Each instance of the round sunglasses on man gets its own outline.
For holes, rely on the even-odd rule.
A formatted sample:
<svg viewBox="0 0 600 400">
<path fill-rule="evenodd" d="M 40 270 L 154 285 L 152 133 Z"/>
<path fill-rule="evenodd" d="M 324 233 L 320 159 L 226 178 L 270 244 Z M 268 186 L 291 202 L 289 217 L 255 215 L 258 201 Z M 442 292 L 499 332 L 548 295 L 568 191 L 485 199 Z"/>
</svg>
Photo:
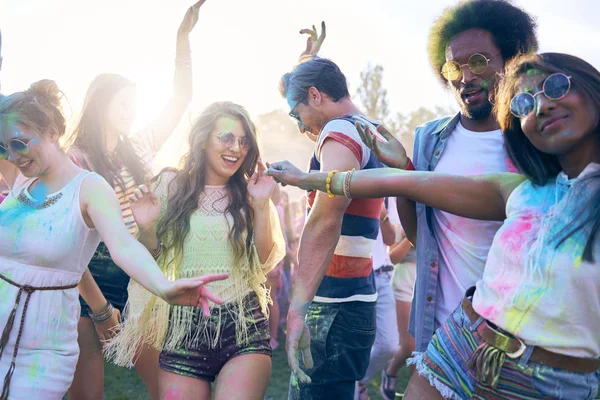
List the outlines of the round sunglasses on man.
<svg viewBox="0 0 600 400">
<path fill-rule="evenodd" d="M 489 66 L 489 61 L 499 54 L 496 54 L 488 58 L 484 55 L 480 53 L 474 53 L 468 58 L 468 63 L 462 65 L 454 61 L 448 61 L 443 64 L 441 71 L 442 76 L 449 81 L 458 81 L 462 76 L 463 67 L 467 66 L 470 71 L 474 74 L 480 75 L 484 73 Z"/>
</svg>

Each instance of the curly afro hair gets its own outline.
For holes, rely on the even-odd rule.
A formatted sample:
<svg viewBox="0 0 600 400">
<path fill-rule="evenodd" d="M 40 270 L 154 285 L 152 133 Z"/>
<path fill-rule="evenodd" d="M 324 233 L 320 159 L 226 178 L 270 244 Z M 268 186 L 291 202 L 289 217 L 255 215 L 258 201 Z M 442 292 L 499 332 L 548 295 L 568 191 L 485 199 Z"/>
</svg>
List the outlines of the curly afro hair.
<svg viewBox="0 0 600 400">
<path fill-rule="evenodd" d="M 494 38 L 495 44 L 500 50 L 502 57 L 506 61 L 518 54 L 536 51 L 538 45 L 535 31 L 537 26 L 534 18 L 521 9 L 513 5 L 508 0 L 465 0 L 452 7 L 445 9 L 441 16 L 435 21 L 429 32 L 428 45 L 428 54 L 430 64 L 439 81 L 446 87 L 447 81 L 440 73 L 442 65 L 446 62 L 446 49 L 451 39 L 456 35 L 470 29 L 482 29 L 490 32 Z"/>
</svg>

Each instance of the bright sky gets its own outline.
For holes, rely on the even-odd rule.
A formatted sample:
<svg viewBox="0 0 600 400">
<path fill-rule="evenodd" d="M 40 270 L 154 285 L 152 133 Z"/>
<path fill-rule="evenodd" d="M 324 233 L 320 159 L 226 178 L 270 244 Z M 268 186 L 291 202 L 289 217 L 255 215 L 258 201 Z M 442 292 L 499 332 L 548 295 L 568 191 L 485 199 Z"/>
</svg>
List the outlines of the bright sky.
<svg viewBox="0 0 600 400">
<path fill-rule="evenodd" d="M 298 34 L 299 29 L 326 21 L 329 34 L 320 54 L 335 61 L 347 76 L 352 94 L 356 93 L 360 71 L 369 63 L 383 65 L 391 112 L 408 112 L 421 106 L 454 105 L 453 98 L 439 86 L 428 66 L 426 52 L 427 33 L 432 22 L 445 7 L 456 2 L 445 0 L 362 0 L 207 0 L 200 10 L 200 19 L 191 36 L 194 78 L 193 113 L 214 101 L 231 100 L 244 105 L 253 116 L 287 106 L 276 90 L 279 77 L 293 66 L 305 43 L 305 37 Z M 43 78 L 54 79 L 66 93 L 75 110 L 79 107 L 90 81 L 100 72 L 119 72 L 138 83 L 139 124 L 146 122 L 162 108 L 171 89 L 177 27 L 191 1 L 179 0 L 109 0 L 97 1 L 65 0 L 1 0 L 0 5 L 0 26 L 3 36 L 3 52 L 2 89 L 5 94 L 26 88 L 30 83 Z M 597 50 L 600 34 L 597 18 L 600 13 L 600 3 L 595 0 L 518 0 L 514 2 L 538 18 L 540 50 L 566 52 L 579 56 L 600 68 L 600 54 Z"/>
</svg>

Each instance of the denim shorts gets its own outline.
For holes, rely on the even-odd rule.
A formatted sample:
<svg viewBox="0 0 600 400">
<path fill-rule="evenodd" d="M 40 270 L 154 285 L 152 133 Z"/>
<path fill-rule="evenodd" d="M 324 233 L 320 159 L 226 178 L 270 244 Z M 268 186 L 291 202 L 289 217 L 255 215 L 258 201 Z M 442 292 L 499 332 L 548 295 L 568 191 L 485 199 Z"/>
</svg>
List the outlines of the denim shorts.
<svg viewBox="0 0 600 400">
<path fill-rule="evenodd" d="M 123 314 L 123 310 L 128 298 L 128 294 L 127 290 L 130 278 L 123 270 L 114 263 L 104 242 L 100 242 L 88 266 L 91 273 L 103 294 L 108 301 Z M 81 307 L 81 317 L 89 317 L 90 308 L 80 295 L 79 299 Z"/>
<path fill-rule="evenodd" d="M 163 349 L 159 357 L 159 367 L 165 371 L 210 382 L 214 381 L 216 377 L 225 364 L 234 357 L 246 354 L 264 354 L 270 357 L 272 353 L 270 343 L 269 324 L 268 319 L 262 311 L 258 298 L 254 292 L 244 298 L 246 314 L 245 318 L 255 322 L 249 325 L 249 338 L 248 343 L 238 344 L 236 340 L 236 323 L 234 318 L 237 314 L 238 309 L 235 305 L 216 307 L 211 311 L 210 319 L 206 325 L 207 333 L 210 337 L 214 337 L 215 331 L 219 330 L 219 340 L 216 346 L 211 346 L 207 343 L 202 343 L 198 345 L 191 345 L 170 350 Z M 199 322 L 204 318 L 201 309 L 196 307 L 192 317 L 194 327 L 205 326 Z M 197 331 L 194 330 L 188 334 L 193 337 Z"/>
<path fill-rule="evenodd" d="M 516 359 L 506 358 L 500 373 L 499 380 L 495 388 L 477 381 L 473 370 L 468 367 L 468 361 L 475 350 L 483 341 L 476 329 L 479 321 L 472 323 L 460 305 L 436 332 L 425 353 L 416 353 L 415 357 L 409 360 L 409 364 L 416 364 L 419 375 L 423 376 L 447 399 L 550 399 L 581 400 L 595 399 L 600 381 L 600 372 L 584 373 L 576 373 L 528 361 L 534 347 L 528 346 L 524 354 Z"/>
<path fill-rule="evenodd" d="M 363 302 L 356 301 L 340 303 L 311 303 L 306 318 L 306 323 L 309 329 L 311 337 L 310 348 L 314 363 L 314 368 L 306 370 L 301 359 L 300 366 L 310 377 L 312 382 L 308 384 L 299 382 L 293 372 L 290 381 L 289 399 L 315 400 L 320 399 L 352 400 L 354 396 L 355 382 L 363 378 L 369 364 L 371 348 L 375 340 L 376 328 L 376 302 Z"/>
</svg>

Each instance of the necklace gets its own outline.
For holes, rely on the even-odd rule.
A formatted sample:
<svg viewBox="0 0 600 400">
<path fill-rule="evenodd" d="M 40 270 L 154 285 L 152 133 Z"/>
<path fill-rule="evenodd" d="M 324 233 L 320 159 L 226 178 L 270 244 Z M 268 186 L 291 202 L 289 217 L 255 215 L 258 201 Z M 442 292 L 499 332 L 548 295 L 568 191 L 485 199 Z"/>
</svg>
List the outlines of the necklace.
<svg viewBox="0 0 600 400">
<path fill-rule="evenodd" d="M 63 193 L 61 192 L 57 194 L 53 195 L 49 197 L 42 203 L 32 201 L 29 197 L 25 195 L 25 188 L 22 190 L 17 198 L 22 204 L 26 205 L 35 209 L 43 209 L 49 207 L 54 204 L 62 197 Z"/>
</svg>

